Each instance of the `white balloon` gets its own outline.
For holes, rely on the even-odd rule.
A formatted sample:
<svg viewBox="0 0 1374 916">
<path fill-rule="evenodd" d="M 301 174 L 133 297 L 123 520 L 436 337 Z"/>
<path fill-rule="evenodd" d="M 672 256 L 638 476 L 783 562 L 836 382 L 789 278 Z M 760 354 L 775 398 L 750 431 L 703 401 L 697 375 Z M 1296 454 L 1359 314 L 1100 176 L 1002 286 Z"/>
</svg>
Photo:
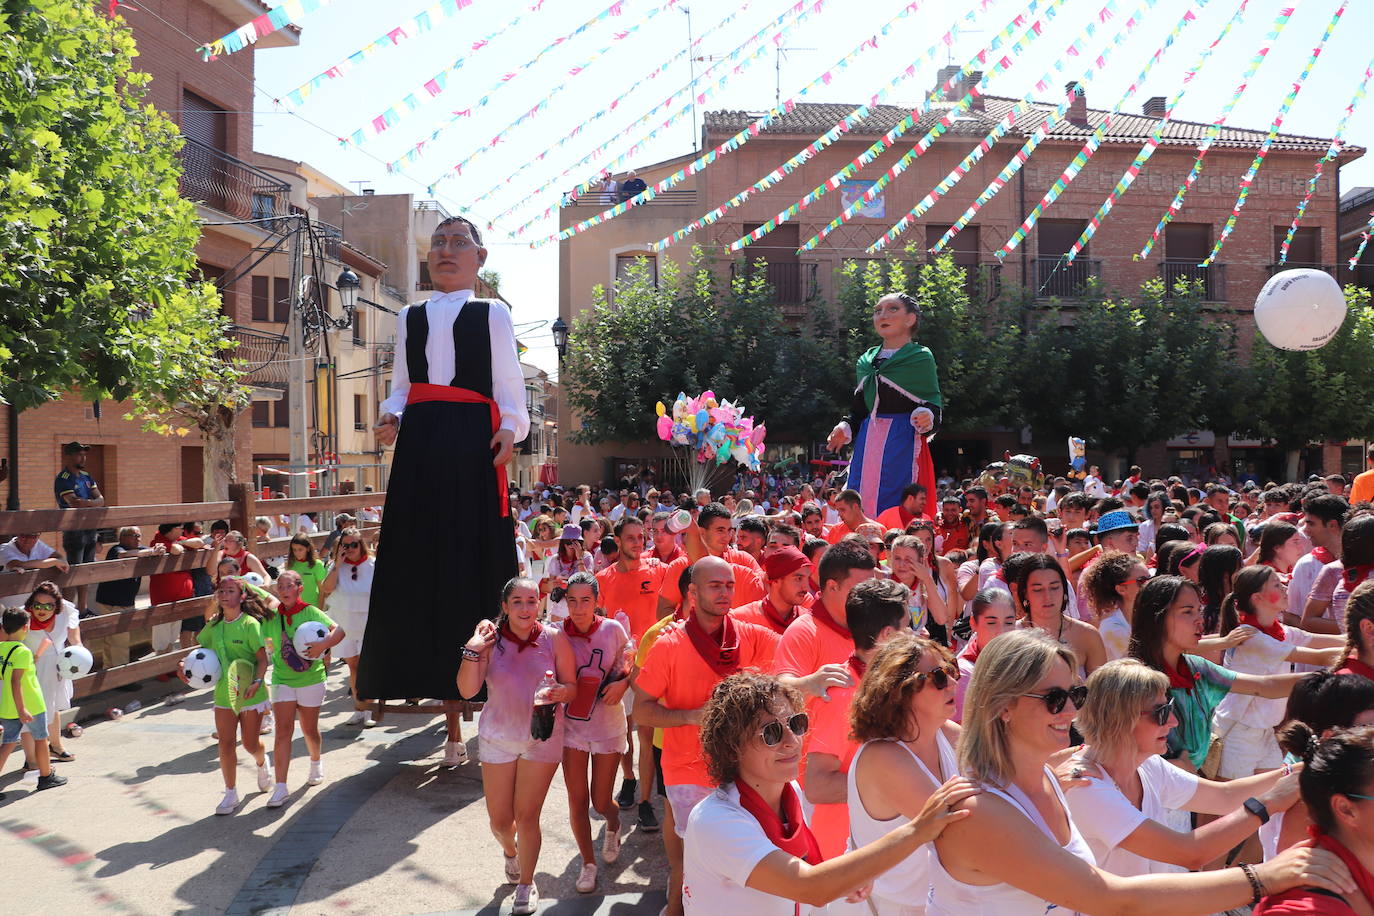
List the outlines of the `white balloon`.
<svg viewBox="0 0 1374 916">
<path fill-rule="evenodd" d="M 1279 349 L 1299 351 L 1317 349 L 1328 343 L 1340 328 L 1347 314 L 1347 305 L 1341 287 L 1330 274 L 1318 269 L 1300 268 L 1278 272 L 1265 284 L 1255 302 L 1254 317 L 1258 328 L 1268 342 Z"/>
<path fill-rule="evenodd" d="M 79 678 L 89 673 L 93 667 L 94 660 L 91 652 L 83 646 L 74 645 L 64 648 L 58 659 L 58 677 L 65 679 L 74 679 Z"/>
<path fill-rule="evenodd" d="M 203 647 L 192 650 L 186 657 L 183 664 L 183 668 L 190 686 L 194 689 L 203 689 L 215 687 L 221 675 L 221 667 L 218 657 L 215 652 Z"/>
</svg>

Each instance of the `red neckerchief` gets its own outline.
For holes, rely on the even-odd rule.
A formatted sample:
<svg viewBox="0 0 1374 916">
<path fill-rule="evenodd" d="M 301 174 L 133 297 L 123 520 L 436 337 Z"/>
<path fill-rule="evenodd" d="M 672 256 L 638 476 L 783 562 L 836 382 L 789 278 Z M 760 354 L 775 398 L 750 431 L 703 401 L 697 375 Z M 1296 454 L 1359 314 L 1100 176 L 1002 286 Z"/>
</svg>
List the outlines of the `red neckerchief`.
<svg viewBox="0 0 1374 916">
<path fill-rule="evenodd" d="M 292 625 L 292 619 L 295 615 L 309 606 L 304 602 L 298 599 L 294 607 L 288 610 L 283 606 L 278 609 L 283 618 L 286 626 Z"/>
<path fill-rule="evenodd" d="M 542 631 L 542 627 L 539 622 L 535 621 L 527 638 L 522 640 L 510 629 L 508 621 L 502 624 L 500 632 L 502 637 L 518 646 L 518 652 L 522 652 L 527 648 L 534 646 Z"/>
<path fill-rule="evenodd" d="M 1317 845 L 1330 851 L 1346 864 L 1360 892 L 1370 901 L 1374 903 L 1374 874 L 1364 867 L 1356 857 L 1338 841 L 1332 837 L 1323 833 L 1314 825 L 1309 825 L 1309 835 Z"/>
<path fill-rule="evenodd" d="M 764 617 L 772 622 L 780 633 L 784 631 L 790 623 L 800 616 L 799 609 L 794 606 L 787 611 L 785 616 L 772 605 L 771 598 L 766 596 L 761 600 L 761 607 Z"/>
<path fill-rule="evenodd" d="M 1164 673 L 1169 677 L 1169 688 L 1191 690 L 1201 678 L 1201 673 L 1190 670 L 1184 656 L 1180 655 L 1177 670 L 1166 663 L 1164 665 Z"/>
<path fill-rule="evenodd" d="M 964 658 L 972 663 L 976 663 L 978 657 L 982 650 L 982 648 L 976 636 L 974 637 L 960 654 L 960 657 Z"/>
<path fill-rule="evenodd" d="M 1244 625 L 1248 625 L 1278 641 L 1285 641 L 1286 634 L 1281 623 L 1277 618 L 1267 627 L 1262 626 L 1255 615 L 1248 613 L 1240 613 L 1239 622 Z"/>
<path fill-rule="evenodd" d="M 1341 665 L 1337 670 L 1336 674 L 1352 674 L 1361 675 L 1374 681 L 1374 667 L 1365 663 L 1357 657 L 1352 656 L 1344 659 Z"/>
<path fill-rule="evenodd" d="M 847 665 L 856 676 L 855 678 L 856 684 L 858 680 L 862 678 L 867 668 L 867 662 L 859 658 L 857 654 L 852 654 L 847 661 Z"/>
<path fill-rule="evenodd" d="M 1370 577 L 1370 573 L 1374 573 L 1374 564 L 1361 564 L 1351 567 L 1343 567 L 1343 580 L 1347 591 L 1353 592 L 1356 587 Z"/>
<path fill-rule="evenodd" d="M 741 780 L 734 783 L 739 793 L 741 807 L 756 818 L 770 842 L 783 851 L 812 865 L 818 865 L 824 860 L 818 842 L 804 819 L 800 800 L 791 782 L 785 784 L 781 795 L 782 817 L 752 788 Z"/>
<path fill-rule="evenodd" d="M 686 618 L 684 629 L 694 648 L 715 674 L 722 678 L 726 677 L 736 672 L 740 666 L 739 640 L 733 621 L 728 614 L 723 617 L 721 626 L 714 635 L 706 633 L 694 612 Z"/>
<path fill-rule="evenodd" d="M 820 595 L 816 595 L 811 604 L 811 612 L 818 622 L 851 641 L 853 637 L 847 626 L 842 625 L 835 620 L 825 606 Z"/>
<path fill-rule="evenodd" d="M 244 548 L 236 554 L 232 554 L 226 551 L 222 551 L 222 558 L 232 559 L 239 562 L 247 553 L 246 547 Z"/>
<path fill-rule="evenodd" d="M 365 552 L 363 552 L 362 558 L 357 561 L 352 561 L 345 556 L 343 559 L 346 564 L 353 566 L 359 566 L 369 558 Z"/>
<path fill-rule="evenodd" d="M 1337 559 L 1329 549 L 1322 547 L 1314 547 L 1312 551 L 1312 556 L 1318 560 L 1321 564 L 1325 565 L 1335 561 Z"/>
<path fill-rule="evenodd" d="M 683 548 L 679 545 L 675 545 L 675 548 L 672 554 L 666 557 L 659 556 L 655 550 L 653 556 L 661 560 L 664 564 L 668 564 L 676 560 L 679 556 L 683 555 Z"/>
<path fill-rule="evenodd" d="M 40 621 L 35 614 L 30 613 L 30 617 L 29 626 L 31 630 L 45 632 L 53 629 L 59 609 L 55 608 L 52 616 L 48 618 L 46 622 Z"/>
<path fill-rule="evenodd" d="M 563 626 L 564 631 L 569 637 L 590 640 L 590 638 L 599 628 L 604 618 L 599 615 L 594 615 L 592 623 L 585 632 L 579 632 L 570 616 L 565 622 Z"/>
</svg>

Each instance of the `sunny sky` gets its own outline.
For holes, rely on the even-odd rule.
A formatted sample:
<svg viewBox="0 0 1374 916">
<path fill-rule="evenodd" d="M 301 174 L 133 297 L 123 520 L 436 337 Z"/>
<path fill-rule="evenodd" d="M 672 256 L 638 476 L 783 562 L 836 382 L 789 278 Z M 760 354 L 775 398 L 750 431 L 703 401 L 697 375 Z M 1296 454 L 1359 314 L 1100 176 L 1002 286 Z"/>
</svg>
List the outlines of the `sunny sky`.
<svg viewBox="0 0 1374 916">
<path fill-rule="evenodd" d="M 667 9 L 661 0 L 622 0 L 619 16 L 608 17 L 545 52 L 549 45 L 607 8 L 611 0 L 475 0 L 431 32 L 383 49 L 294 108 L 272 102 L 429 7 L 435 0 L 336 0 L 304 19 L 299 48 L 257 51 L 258 96 L 254 144 L 262 151 L 308 162 L 339 180 L 377 190 L 437 197 L 451 212 L 470 205 L 479 225 L 513 207 L 488 235 L 489 267 L 499 272 L 518 321 L 552 320 L 557 311 L 557 245 L 532 250 L 526 241 L 557 231 L 557 218 L 533 226 L 516 241 L 506 235 L 557 201 L 560 193 L 619 155 L 651 128 L 625 129 L 690 81 L 689 65 L 699 74 L 790 8 L 786 0 L 691 0 Z M 1144 98 L 1175 93 L 1180 80 L 1242 0 L 1115 0 L 1116 16 L 1099 26 L 1086 55 L 1069 61 L 1054 85 L 1083 76 L 1132 12 L 1143 9 L 1140 26 L 1090 79 L 1088 105 L 1138 112 Z M 1342 0 L 1249 0 L 1245 14 L 1188 89 L 1175 117 L 1206 122 L 1216 120 L 1281 8 L 1296 7 L 1294 15 L 1229 118 L 1232 125 L 1263 129 L 1270 125 Z M 980 1 L 977 22 L 933 62 L 924 53 L 969 6 L 928 0 L 827 85 L 807 94 L 807 100 L 860 104 L 919 57 L 918 75 L 904 82 L 890 101 L 916 106 L 944 63 L 964 64 L 1031 0 Z M 1283 124 L 1283 131 L 1330 138 L 1370 62 L 1368 38 L 1374 31 L 1374 2 L 1347 0 L 1345 13 Z M 826 0 L 785 38 L 781 93 L 788 98 L 888 22 L 908 0 Z M 1032 87 L 1108 0 L 1059 0 L 1055 17 L 1008 72 L 989 83 L 988 94 L 1020 97 Z M 701 107 L 763 111 L 775 101 L 776 62 L 769 32 L 769 52 L 736 74 Z M 632 161 L 646 164 L 693 150 L 700 134 L 687 116 L 664 131 Z M 426 103 L 359 147 L 337 142 L 412 92 Z M 1121 97 L 1179 19 L 1192 8 L 1197 14 L 1132 98 Z M 1374 142 L 1374 102 L 1365 101 L 1349 122 L 1345 140 L 1361 146 Z M 547 328 L 522 335 L 531 361 L 553 372 L 556 359 Z M 386 166 L 442 125 L 446 130 L 399 174 L 388 174 Z M 1342 188 L 1374 183 L 1374 156 L 1342 170 Z M 430 100 L 423 84 L 460 58 L 466 58 L 441 94 Z M 507 177 L 584 123 L 585 130 L 505 184 Z M 551 97 L 547 107 L 506 133 L 493 150 L 488 142 L 529 109 Z M 606 116 L 592 119 L 638 80 L 644 81 Z M 569 167 L 605 143 L 610 145 L 592 165 Z M 899 180 L 936 182 L 918 167 Z M 692 37 L 702 39 L 688 62 L 689 19 Z M 501 189 L 478 205 L 469 203 L 496 186 Z M 473 42 L 502 32 L 478 52 Z M 722 64 L 708 78 L 713 83 L 729 66 Z M 684 92 L 666 112 L 687 103 Z M 1054 0 L 1038 0 L 1043 12 Z"/>
</svg>

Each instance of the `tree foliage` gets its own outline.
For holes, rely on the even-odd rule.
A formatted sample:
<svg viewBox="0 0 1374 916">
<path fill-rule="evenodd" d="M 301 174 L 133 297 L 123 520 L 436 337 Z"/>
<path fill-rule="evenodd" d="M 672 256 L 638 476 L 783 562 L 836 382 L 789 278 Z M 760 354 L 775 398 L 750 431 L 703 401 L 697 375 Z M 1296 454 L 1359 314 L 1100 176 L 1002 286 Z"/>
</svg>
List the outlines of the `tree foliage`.
<svg viewBox="0 0 1374 916">
<path fill-rule="evenodd" d="M 229 344 L 213 287 L 193 281 L 198 230 L 194 205 L 179 197 L 179 132 L 169 119 L 141 101 L 148 76 L 133 70 L 134 42 L 128 29 L 85 0 L 5 0 L 0 5 L 0 251 L 0 397 L 21 411 L 78 390 L 87 398 L 132 399 L 136 413 L 161 413 L 184 402 L 211 381 L 233 373 L 215 356 Z M 233 402 L 240 395 L 222 382 L 214 400 Z"/>
</svg>

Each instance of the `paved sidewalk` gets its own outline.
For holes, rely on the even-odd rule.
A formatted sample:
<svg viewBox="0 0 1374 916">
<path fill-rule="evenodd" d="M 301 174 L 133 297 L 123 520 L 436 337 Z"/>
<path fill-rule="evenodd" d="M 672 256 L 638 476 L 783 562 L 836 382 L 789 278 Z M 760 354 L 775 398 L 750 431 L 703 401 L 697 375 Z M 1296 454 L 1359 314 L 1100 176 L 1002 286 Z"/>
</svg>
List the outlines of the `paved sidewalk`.
<svg viewBox="0 0 1374 916">
<path fill-rule="evenodd" d="M 390 715 L 378 728 L 364 730 L 342 724 L 351 710 L 341 664 L 332 671 L 321 724 L 327 781 L 315 789 L 304 785 L 308 767 L 303 741 L 297 735 L 291 775 L 292 799 L 281 809 L 266 809 L 249 756 L 240 749 L 238 784 L 243 803 L 234 817 L 212 815 L 222 793 L 208 692 L 182 693 L 174 685 L 150 683 L 138 694 L 112 692 L 92 699 L 77 713 L 86 733 L 65 743 L 78 760 L 57 767 L 71 782 L 62 788 L 35 794 L 19 785 L 20 754 L 16 751 L 0 780 L 0 831 L 9 873 L 36 876 L 39 880 L 6 883 L 6 906 L 15 912 L 356 914 L 509 913 L 512 887 L 503 884 L 501 854 L 488 829 L 476 756 L 475 724 L 464 723 L 471 763 L 452 772 L 439 768 L 444 739 L 442 719 Z M 544 839 L 537 882 L 548 914 L 657 914 L 663 903 L 666 867 L 660 835 L 639 833 L 632 811 L 623 814 L 623 851 L 618 864 L 602 868 L 598 895 L 577 895 L 572 886 L 581 863 L 567 825 L 566 800 L 560 771 L 550 789 L 543 816 Z M 114 722 L 103 709 L 137 700 L 148 705 Z M 169 691 L 187 699 L 171 705 L 162 699 Z M 597 850 L 603 826 L 593 813 Z"/>
</svg>

